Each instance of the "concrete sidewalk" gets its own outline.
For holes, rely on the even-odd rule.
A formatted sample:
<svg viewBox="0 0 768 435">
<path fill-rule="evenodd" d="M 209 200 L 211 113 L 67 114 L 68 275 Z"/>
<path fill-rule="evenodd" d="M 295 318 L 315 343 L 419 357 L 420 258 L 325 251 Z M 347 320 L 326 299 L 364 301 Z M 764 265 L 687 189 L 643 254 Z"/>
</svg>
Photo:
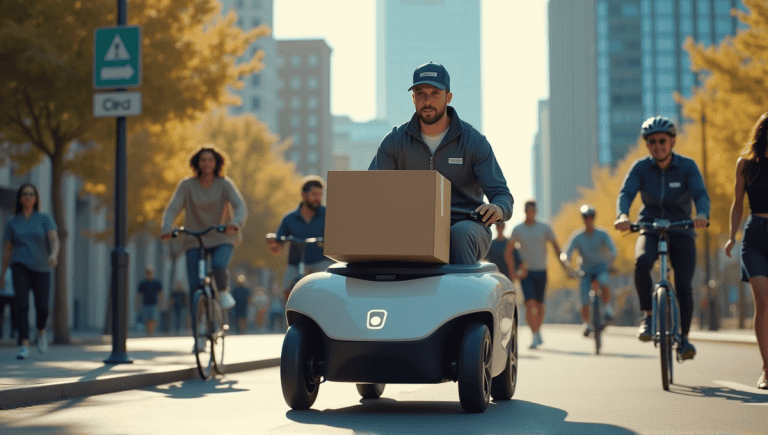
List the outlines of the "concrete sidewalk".
<svg viewBox="0 0 768 435">
<path fill-rule="evenodd" d="M 192 338 L 187 336 L 177 337 L 127 338 L 126 354 L 134 363 L 111 365 L 103 362 L 111 356 L 112 345 L 111 336 L 93 336 L 81 337 L 74 335 L 70 345 L 50 345 L 47 353 L 41 354 L 34 346 L 30 346 L 30 356 L 24 360 L 16 360 L 17 347 L 5 344 L 0 350 L 0 410 L 82 396 L 102 394 L 199 378 L 192 349 Z M 233 373 L 275 366 L 279 365 L 283 334 L 228 335 L 225 344 L 225 373 Z"/>
<path fill-rule="evenodd" d="M 192 349 L 192 337 L 128 338 L 126 345 L 128 357 L 134 360 L 132 364 L 109 365 L 103 362 L 111 355 L 112 345 L 110 336 L 94 336 L 80 337 L 75 335 L 71 345 L 50 345 L 47 354 L 40 354 L 34 346 L 30 348 L 30 357 L 25 360 L 16 360 L 17 347 L 6 341 L 0 349 L 0 410 L 76 397 L 103 394 L 199 378 Z M 227 336 L 225 352 L 226 374 L 278 366 L 284 334 L 250 334 Z M 689 338 L 693 341 L 704 341 L 757 346 L 754 332 L 746 330 L 723 330 L 716 332 L 693 330 Z M 638 327 L 607 327 L 606 334 L 634 336 Z M 549 325 L 545 328 L 573 329 L 576 334 L 581 325 Z"/>
</svg>

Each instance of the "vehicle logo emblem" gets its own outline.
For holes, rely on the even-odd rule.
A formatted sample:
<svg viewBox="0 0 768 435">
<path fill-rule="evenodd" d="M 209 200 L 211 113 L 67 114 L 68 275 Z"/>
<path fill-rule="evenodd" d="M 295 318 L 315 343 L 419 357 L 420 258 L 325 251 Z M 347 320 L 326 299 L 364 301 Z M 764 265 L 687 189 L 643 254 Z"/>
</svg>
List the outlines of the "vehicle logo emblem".
<svg viewBox="0 0 768 435">
<path fill-rule="evenodd" d="M 369 310 L 367 317 L 367 329 L 382 329 L 386 321 L 387 313 L 385 310 L 377 309 L 375 310 Z"/>
</svg>

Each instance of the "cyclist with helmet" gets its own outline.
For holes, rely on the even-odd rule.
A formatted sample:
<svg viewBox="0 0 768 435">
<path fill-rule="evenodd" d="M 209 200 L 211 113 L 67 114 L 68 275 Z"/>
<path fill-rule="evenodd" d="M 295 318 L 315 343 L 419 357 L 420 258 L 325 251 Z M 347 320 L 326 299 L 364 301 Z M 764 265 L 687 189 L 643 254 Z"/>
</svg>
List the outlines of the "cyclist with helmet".
<svg viewBox="0 0 768 435">
<path fill-rule="evenodd" d="M 691 159 L 672 152 L 677 132 L 673 123 L 666 117 L 657 116 L 648 119 L 642 124 L 641 131 L 650 155 L 634 162 L 625 179 L 617 200 L 617 219 L 614 224 L 616 229 L 627 232 L 630 228 L 629 209 L 636 195 L 640 192 L 643 205 L 639 213 L 639 221 L 650 222 L 656 219 L 667 219 L 674 222 L 691 219 L 691 202 L 695 203 L 697 214 L 693 220 L 695 229 L 707 227 L 710 208 L 710 200 L 701 174 L 695 162 Z M 682 341 L 677 350 L 682 359 L 692 359 L 696 353 L 695 347 L 687 339 L 692 319 L 693 301 L 691 284 L 695 270 L 696 258 L 695 233 L 690 230 L 669 230 L 669 255 L 674 273 L 674 283 L 680 306 Z M 638 293 L 641 309 L 645 315 L 638 332 L 638 338 L 642 341 L 651 341 L 652 282 L 650 272 L 658 256 L 658 233 L 644 230 L 640 235 L 636 244 L 635 285 Z"/>
<path fill-rule="evenodd" d="M 589 292 L 593 282 L 597 282 L 600 288 L 605 307 L 606 322 L 610 322 L 614 317 L 612 308 L 610 304 L 611 298 L 611 293 L 608 283 L 610 265 L 618 254 L 613 240 L 605 230 L 595 227 L 596 209 L 585 203 L 580 209 L 584 223 L 584 227 L 573 232 L 561 256 L 561 261 L 569 266 L 574 251 L 578 250 L 581 260 L 581 270 L 583 274 L 580 285 L 581 312 L 584 323 L 583 335 L 588 337 L 592 332 L 592 325 L 589 321 L 590 308 L 589 299 Z M 572 270 L 571 276 L 576 276 Z"/>
</svg>

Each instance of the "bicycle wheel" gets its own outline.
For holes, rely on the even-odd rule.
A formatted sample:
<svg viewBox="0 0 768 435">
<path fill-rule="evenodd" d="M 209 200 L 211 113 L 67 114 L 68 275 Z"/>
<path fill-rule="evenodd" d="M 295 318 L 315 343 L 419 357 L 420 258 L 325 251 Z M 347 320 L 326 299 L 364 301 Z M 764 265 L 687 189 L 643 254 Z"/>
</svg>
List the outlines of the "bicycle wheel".
<svg viewBox="0 0 768 435">
<path fill-rule="evenodd" d="M 592 304 L 590 312 L 591 314 L 594 333 L 595 343 L 595 351 L 596 355 L 599 355 L 601 346 L 601 334 L 603 327 L 600 314 L 600 301 L 598 296 L 594 290 L 590 292 Z"/>
<path fill-rule="evenodd" d="M 672 348 L 673 340 L 671 324 L 671 314 L 669 301 L 668 290 L 664 287 L 659 287 L 656 292 L 657 304 L 657 327 L 660 346 L 662 386 L 665 391 L 669 391 L 669 385 L 672 380 Z"/>
<path fill-rule="evenodd" d="M 212 351 L 211 356 L 217 373 L 224 374 L 224 341 L 228 327 L 226 317 L 222 308 L 218 300 L 214 298 L 212 302 L 211 311 L 211 328 L 210 343 Z"/>
<path fill-rule="evenodd" d="M 204 289 L 200 289 L 195 292 L 193 310 L 193 333 L 196 359 L 198 371 L 203 380 L 207 380 L 211 378 L 214 372 L 215 365 L 212 346 L 209 342 L 211 335 L 211 325 L 209 301 Z"/>
</svg>

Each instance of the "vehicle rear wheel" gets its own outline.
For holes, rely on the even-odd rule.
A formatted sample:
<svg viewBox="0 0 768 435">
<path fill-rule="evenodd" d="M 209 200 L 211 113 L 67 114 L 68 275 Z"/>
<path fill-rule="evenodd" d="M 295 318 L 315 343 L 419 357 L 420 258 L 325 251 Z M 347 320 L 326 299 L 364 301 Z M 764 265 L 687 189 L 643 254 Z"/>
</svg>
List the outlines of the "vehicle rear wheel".
<svg viewBox="0 0 768 435">
<path fill-rule="evenodd" d="M 491 396 L 495 401 L 505 400 L 510 400 L 515 393 L 517 377 L 518 346 L 517 333 L 517 319 L 513 317 L 513 324 L 509 346 L 507 363 L 504 371 L 492 380 Z"/>
<path fill-rule="evenodd" d="M 489 405 L 492 379 L 491 374 L 491 364 L 492 346 L 490 334 L 487 325 L 480 323 L 471 323 L 464 332 L 459 353 L 458 368 L 458 386 L 461 406 L 466 412 L 475 413 L 483 412 Z"/>
<path fill-rule="evenodd" d="M 280 373 L 282 391 L 285 401 L 294 410 L 305 410 L 310 408 L 316 399 L 319 389 L 319 382 L 313 378 L 312 369 L 316 356 L 316 349 L 312 342 L 307 325 L 297 323 L 290 326 L 285 335 L 281 356 Z"/>
<path fill-rule="evenodd" d="M 362 398 L 367 399 L 376 399 L 380 397 L 383 393 L 386 384 L 380 383 L 376 383 L 372 384 L 368 383 L 358 383 L 356 385 L 358 392 Z"/>
</svg>

